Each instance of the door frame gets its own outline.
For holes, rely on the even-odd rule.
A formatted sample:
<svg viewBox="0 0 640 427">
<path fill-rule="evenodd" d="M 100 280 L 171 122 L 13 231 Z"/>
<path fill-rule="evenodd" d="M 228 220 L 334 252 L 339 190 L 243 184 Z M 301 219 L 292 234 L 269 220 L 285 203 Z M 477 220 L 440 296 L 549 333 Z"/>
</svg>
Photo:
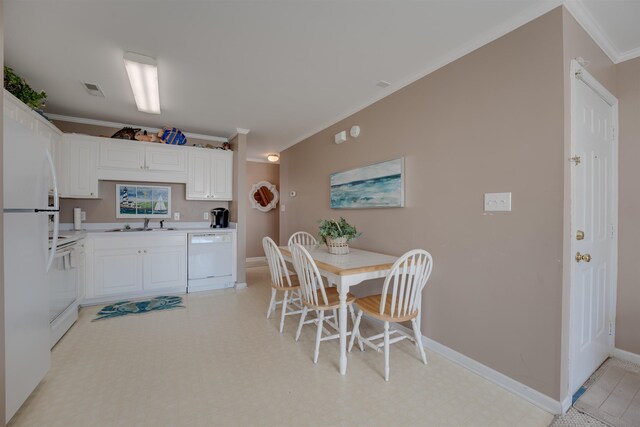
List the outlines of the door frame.
<svg viewBox="0 0 640 427">
<path fill-rule="evenodd" d="M 570 158 L 575 151 L 576 142 L 574 138 L 573 124 L 576 113 L 576 97 L 577 79 L 581 80 L 602 98 L 613 110 L 613 123 L 612 176 L 612 215 L 611 222 L 614 234 L 611 251 L 611 267 L 609 272 L 610 294 L 610 333 L 609 342 L 610 354 L 612 354 L 615 347 L 615 329 L 617 288 L 618 254 L 618 196 L 619 162 L 618 158 L 619 138 L 618 99 L 612 94 L 583 67 L 575 60 L 571 60 L 570 73 L 570 149 Z M 570 206 L 570 211 L 564 227 L 565 236 L 569 238 L 568 251 L 563 259 L 568 262 L 569 282 L 568 293 L 563 305 L 568 314 L 567 337 L 563 343 L 567 350 L 566 367 L 567 365 L 566 377 L 567 397 L 562 401 L 563 412 L 567 410 L 571 404 L 571 399 L 576 387 L 573 383 L 573 339 L 575 332 L 572 327 L 575 314 L 572 309 L 573 305 L 576 270 L 576 264 L 574 258 L 576 247 L 574 219 L 574 199 L 575 165 L 568 159 L 570 182 L 568 195 Z"/>
</svg>

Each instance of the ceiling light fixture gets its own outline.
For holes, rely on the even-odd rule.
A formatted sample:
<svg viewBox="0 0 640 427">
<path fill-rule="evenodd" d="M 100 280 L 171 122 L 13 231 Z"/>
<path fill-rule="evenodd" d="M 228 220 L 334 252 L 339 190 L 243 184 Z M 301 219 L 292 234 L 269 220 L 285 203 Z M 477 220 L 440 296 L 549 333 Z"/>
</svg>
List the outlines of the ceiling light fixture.
<svg viewBox="0 0 640 427">
<path fill-rule="evenodd" d="M 279 159 L 279 154 L 275 153 L 272 153 L 267 155 L 267 160 L 271 162 L 277 162 Z"/>
<path fill-rule="evenodd" d="M 158 74 L 157 63 L 155 59 L 150 57 L 131 52 L 126 52 L 124 56 L 124 62 L 137 107 L 139 111 L 152 114 L 161 114 L 159 97 Z"/>
</svg>

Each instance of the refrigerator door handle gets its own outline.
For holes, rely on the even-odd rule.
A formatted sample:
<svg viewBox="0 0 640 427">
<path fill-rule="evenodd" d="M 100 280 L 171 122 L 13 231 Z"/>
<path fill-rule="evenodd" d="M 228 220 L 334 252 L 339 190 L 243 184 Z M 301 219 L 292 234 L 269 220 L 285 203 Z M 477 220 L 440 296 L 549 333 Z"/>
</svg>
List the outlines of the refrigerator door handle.
<svg viewBox="0 0 640 427">
<path fill-rule="evenodd" d="M 49 250 L 49 255 L 47 263 L 46 271 L 49 272 L 55 257 L 56 249 L 58 241 L 59 233 L 59 212 L 54 212 L 49 214 L 49 216 L 53 216 L 54 225 L 53 230 L 53 234 L 51 242 L 51 246 Z"/>
<path fill-rule="evenodd" d="M 50 169 L 53 187 L 53 210 L 59 210 L 59 195 L 58 188 L 57 175 L 54 164 L 51 154 L 47 148 L 46 153 L 47 159 Z"/>
</svg>

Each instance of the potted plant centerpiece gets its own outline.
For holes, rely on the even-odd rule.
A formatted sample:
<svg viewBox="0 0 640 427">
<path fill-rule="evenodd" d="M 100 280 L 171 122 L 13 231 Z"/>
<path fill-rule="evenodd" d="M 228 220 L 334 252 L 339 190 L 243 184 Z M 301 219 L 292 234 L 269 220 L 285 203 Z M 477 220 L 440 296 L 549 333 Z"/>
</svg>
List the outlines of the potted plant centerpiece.
<svg viewBox="0 0 640 427">
<path fill-rule="evenodd" d="M 362 233 L 357 232 L 356 228 L 348 223 L 342 216 L 339 221 L 333 219 L 323 220 L 319 220 L 319 236 L 322 242 L 327 245 L 329 253 L 338 255 L 347 254 L 349 253 L 349 249 L 348 242 L 353 239 L 359 237 Z"/>
</svg>

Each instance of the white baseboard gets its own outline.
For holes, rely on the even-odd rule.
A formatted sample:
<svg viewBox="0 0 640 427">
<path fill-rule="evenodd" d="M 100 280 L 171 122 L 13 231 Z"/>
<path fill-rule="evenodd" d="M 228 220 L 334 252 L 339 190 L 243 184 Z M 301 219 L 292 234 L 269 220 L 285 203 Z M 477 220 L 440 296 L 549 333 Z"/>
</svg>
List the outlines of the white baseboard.
<svg viewBox="0 0 640 427">
<path fill-rule="evenodd" d="M 612 356 L 620 359 L 626 361 L 637 364 L 640 364 L 640 355 L 630 352 L 616 348 L 614 348 L 612 355 Z"/>
<path fill-rule="evenodd" d="M 499 372 L 429 338 L 422 336 L 422 342 L 424 347 L 465 368 L 469 370 L 542 409 L 553 414 L 561 414 L 565 412 L 564 408 L 565 402 L 560 402 Z M 409 329 L 397 324 L 394 326 L 413 336 L 413 332 Z M 368 320 L 381 324 L 383 322 L 369 318 Z M 569 406 L 571 401 L 569 396 Z"/>
<path fill-rule="evenodd" d="M 267 260 L 265 256 L 261 257 L 250 257 L 246 258 L 246 266 L 247 268 L 254 267 L 266 266 L 268 265 Z"/>
</svg>

